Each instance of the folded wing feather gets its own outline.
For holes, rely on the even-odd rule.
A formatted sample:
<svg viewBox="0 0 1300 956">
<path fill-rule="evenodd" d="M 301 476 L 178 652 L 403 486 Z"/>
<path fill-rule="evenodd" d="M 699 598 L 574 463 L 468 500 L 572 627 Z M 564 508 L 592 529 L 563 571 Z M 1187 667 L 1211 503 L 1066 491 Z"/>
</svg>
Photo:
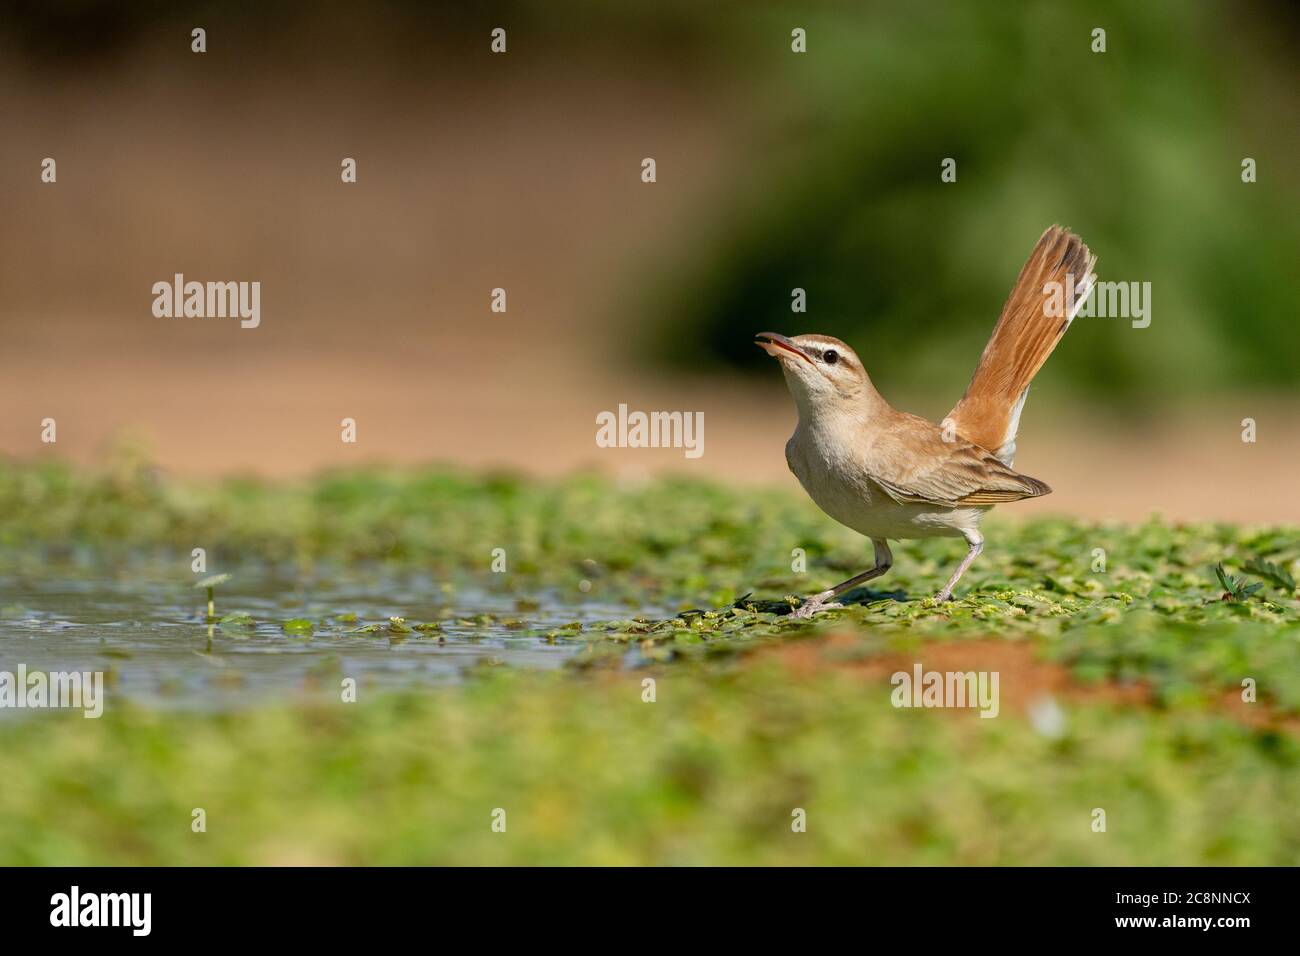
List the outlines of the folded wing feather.
<svg viewBox="0 0 1300 956">
<path fill-rule="evenodd" d="M 989 505 L 1048 494 L 1051 490 L 1045 483 L 1014 471 L 1003 464 L 990 451 L 960 437 L 948 442 L 939 426 L 918 417 L 899 413 L 898 421 L 876 432 L 865 463 L 868 476 L 896 501 L 945 505 Z"/>
</svg>

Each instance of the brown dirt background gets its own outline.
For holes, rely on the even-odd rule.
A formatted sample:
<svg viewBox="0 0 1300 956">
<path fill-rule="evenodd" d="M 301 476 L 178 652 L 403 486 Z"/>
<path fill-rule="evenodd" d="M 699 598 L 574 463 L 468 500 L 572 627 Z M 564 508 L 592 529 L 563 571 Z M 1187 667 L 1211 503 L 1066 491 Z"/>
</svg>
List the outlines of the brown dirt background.
<svg viewBox="0 0 1300 956">
<path fill-rule="evenodd" d="M 93 462 L 122 437 L 141 440 L 165 470 L 179 474 L 292 476 L 364 462 L 502 467 L 546 475 L 597 467 L 631 479 L 674 470 L 736 482 L 794 484 L 782 457 L 795 412 L 775 367 L 769 381 L 672 375 L 637 362 L 626 346 L 639 274 L 689 252 L 708 223 L 712 200 L 730 190 L 749 146 L 744 93 L 689 71 L 626 71 L 601 61 L 540 70 L 525 56 L 504 70 L 449 82 L 432 74 L 374 73 L 365 62 L 289 63 L 275 76 L 213 58 L 196 78 L 197 59 L 183 47 L 101 71 L 40 74 L 0 67 L 0 410 L 0 455 Z M 1005 511 L 1135 520 L 1157 513 L 1170 518 L 1300 523 L 1295 487 L 1300 441 L 1295 398 L 1249 395 L 1176 411 L 1117 416 L 1050 400 L 1029 400 L 1017 467 L 1052 484 L 1055 494 Z M 694 461 L 673 450 L 603 450 L 595 446 L 595 415 L 622 402 L 633 408 L 701 410 L 705 415 L 705 455 Z M 155 319 L 150 286 L 177 271 L 189 278 L 262 281 L 262 327 L 243 331 L 234 320 Z M 939 419 L 962 390 L 972 368 L 954 368 L 950 395 L 890 396 L 902 407 Z M 342 156 L 358 158 L 359 183 L 347 187 L 338 180 Z M 647 154 L 658 159 L 659 182 L 640 184 L 639 162 Z M 495 285 L 508 289 L 509 312 L 491 314 L 488 295 Z M 360 443 L 343 445 L 338 426 L 344 416 L 358 420 Z M 39 183 L 40 160 L 58 159 L 58 185 Z M 40 443 L 40 421 L 58 420 L 58 445 Z M 1240 420 L 1258 421 L 1258 443 L 1240 441 Z"/>
</svg>

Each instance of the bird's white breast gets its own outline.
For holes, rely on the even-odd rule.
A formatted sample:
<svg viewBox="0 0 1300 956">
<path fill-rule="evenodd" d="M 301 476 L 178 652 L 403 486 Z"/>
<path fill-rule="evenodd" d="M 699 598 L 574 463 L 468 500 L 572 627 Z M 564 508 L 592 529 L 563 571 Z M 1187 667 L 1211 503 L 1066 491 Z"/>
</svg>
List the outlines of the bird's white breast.
<svg viewBox="0 0 1300 956">
<path fill-rule="evenodd" d="M 791 471 L 811 498 L 828 516 L 861 534 L 876 538 L 905 539 L 941 536 L 960 536 L 963 529 L 975 529 L 987 508 L 961 507 L 898 502 L 873 481 L 860 458 L 833 450 L 853 446 L 826 440 L 816 441 L 801 423 L 786 445 L 786 459 Z"/>
</svg>

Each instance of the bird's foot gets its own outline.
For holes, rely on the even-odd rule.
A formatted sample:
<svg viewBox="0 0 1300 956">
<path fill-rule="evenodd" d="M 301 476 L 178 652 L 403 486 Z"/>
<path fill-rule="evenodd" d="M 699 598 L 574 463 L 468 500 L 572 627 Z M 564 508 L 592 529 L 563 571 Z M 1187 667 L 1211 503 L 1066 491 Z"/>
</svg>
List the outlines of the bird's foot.
<svg viewBox="0 0 1300 956">
<path fill-rule="evenodd" d="M 843 603 L 829 601 L 834 593 L 828 591 L 808 598 L 790 614 L 793 618 L 802 619 L 809 619 L 819 612 L 825 610 L 843 608 Z"/>
<path fill-rule="evenodd" d="M 952 599 L 952 593 L 950 589 L 944 587 L 934 597 L 935 604 L 942 604 Z"/>
</svg>

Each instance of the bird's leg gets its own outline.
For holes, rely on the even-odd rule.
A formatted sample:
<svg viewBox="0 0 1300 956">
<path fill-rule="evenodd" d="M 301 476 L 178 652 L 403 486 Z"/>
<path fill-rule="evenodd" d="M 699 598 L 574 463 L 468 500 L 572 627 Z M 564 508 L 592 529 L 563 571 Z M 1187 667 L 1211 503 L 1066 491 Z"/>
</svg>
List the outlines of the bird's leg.
<svg viewBox="0 0 1300 956">
<path fill-rule="evenodd" d="M 892 554 L 885 539 L 872 538 L 875 555 L 875 563 L 873 567 L 825 591 L 806 599 L 791 615 L 797 618 L 810 618 L 819 611 L 843 606 L 837 603 L 832 603 L 834 598 L 862 584 L 886 573 L 892 566 Z"/>
<path fill-rule="evenodd" d="M 941 603 L 951 599 L 953 589 L 963 574 L 982 551 L 984 540 L 982 535 L 975 529 L 963 531 L 963 535 L 969 546 L 969 550 L 956 569 L 946 584 L 935 596 L 936 601 Z"/>
</svg>

